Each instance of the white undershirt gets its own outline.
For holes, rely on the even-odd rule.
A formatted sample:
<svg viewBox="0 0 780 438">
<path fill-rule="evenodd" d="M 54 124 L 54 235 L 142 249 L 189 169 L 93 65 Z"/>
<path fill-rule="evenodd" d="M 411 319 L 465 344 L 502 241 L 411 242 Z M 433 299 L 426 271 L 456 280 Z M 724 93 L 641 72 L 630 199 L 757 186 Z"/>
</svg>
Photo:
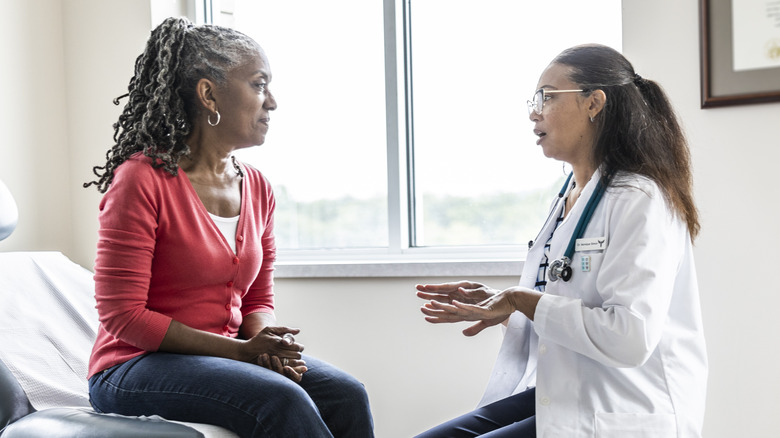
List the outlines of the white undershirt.
<svg viewBox="0 0 780 438">
<path fill-rule="evenodd" d="M 217 216 L 209 213 L 209 215 L 223 236 L 224 236 L 235 255 L 236 252 L 236 235 L 239 216 L 228 218 Z"/>
</svg>

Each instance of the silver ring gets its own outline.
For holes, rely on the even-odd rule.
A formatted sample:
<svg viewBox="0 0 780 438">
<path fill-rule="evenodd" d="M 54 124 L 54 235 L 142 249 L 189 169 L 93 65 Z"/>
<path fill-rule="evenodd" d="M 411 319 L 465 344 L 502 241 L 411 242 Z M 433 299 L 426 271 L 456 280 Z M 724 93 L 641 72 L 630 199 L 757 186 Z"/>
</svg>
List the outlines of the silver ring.
<svg viewBox="0 0 780 438">
<path fill-rule="evenodd" d="M 288 358 L 284 358 L 282 361 L 283 366 L 287 366 L 289 361 Z"/>
<path fill-rule="evenodd" d="M 285 333 L 282 337 L 282 339 L 287 341 L 290 345 L 291 344 L 295 343 L 295 339 L 293 335 L 290 333 Z"/>
</svg>

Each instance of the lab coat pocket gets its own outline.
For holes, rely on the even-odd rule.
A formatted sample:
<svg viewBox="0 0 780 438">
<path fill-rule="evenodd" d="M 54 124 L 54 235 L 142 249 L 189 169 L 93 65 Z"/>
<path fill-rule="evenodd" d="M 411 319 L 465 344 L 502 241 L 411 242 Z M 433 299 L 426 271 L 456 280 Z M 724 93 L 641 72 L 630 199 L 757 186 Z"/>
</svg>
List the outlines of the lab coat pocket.
<svg viewBox="0 0 780 438">
<path fill-rule="evenodd" d="M 595 436 L 602 438 L 654 438 L 677 437 L 675 414 L 619 413 L 602 413 L 597 412 L 595 418 Z"/>
</svg>

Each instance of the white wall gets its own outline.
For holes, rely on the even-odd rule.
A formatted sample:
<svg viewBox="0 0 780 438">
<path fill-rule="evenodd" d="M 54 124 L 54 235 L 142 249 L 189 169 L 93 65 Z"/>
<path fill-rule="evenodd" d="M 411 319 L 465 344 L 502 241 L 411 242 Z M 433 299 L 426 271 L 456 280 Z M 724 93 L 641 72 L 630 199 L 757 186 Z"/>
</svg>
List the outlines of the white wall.
<svg viewBox="0 0 780 438">
<path fill-rule="evenodd" d="M 15 233 L 1 245 L 0 250 L 15 249 L 53 249 L 70 250 L 72 243 L 70 236 L 72 228 L 68 187 L 70 183 L 69 167 L 63 164 L 68 162 L 68 132 L 64 116 L 66 108 L 66 93 L 64 67 L 62 4 L 58 1 L 32 0 L 25 2 L 2 0 L 0 18 L 0 55 L 2 62 L 0 69 L 0 86 L 2 90 L 0 109 L 0 175 L 17 200 L 19 211 L 19 224 Z"/>
<path fill-rule="evenodd" d="M 111 102 L 114 98 L 126 93 L 129 81 L 132 76 L 135 59 L 143 50 L 151 29 L 150 4 L 149 0 L 100 1 L 96 0 L 61 0 L 63 7 L 66 88 L 68 95 L 66 119 L 69 127 L 69 170 L 70 182 L 68 186 L 72 209 L 68 212 L 73 220 L 71 249 L 69 253 L 74 260 L 87 267 L 92 267 L 97 236 L 97 205 L 101 197 L 95 188 L 83 189 L 82 183 L 93 180 L 92 166 L 105 164 L 105 153 L 112 143 L 113 126 L 127 101 L 125 97 L 118 107 Z"/>
<path fill-rule="evenodd" d="M 372 404 L 377 436 L 381 438 L 410 437 L 430 427 L 473 409 L 480 398 L 488 377 L 501 340 L 498 327 L 473 338 L 467 338 L 459 332 L 465 327 L 449 325 L 432 326 L 424 321 L 418 309 L 422 302 L 414 296 L 414 285 L 418 282 L 440 282 L 442 278 L 418 279 L 375 278 L 371 279 L 337 279 L 277 280 L 277 320 L 303 329 L 298 338 L 306 347 L 306 353 L 319 357 L 349 371 L 365 384 Z M 474 278 L 499 286 L 507 287 L 517 283 L 517 279 Z"/>
<path fill-rule="evenodd" d="M 757 273 L 757 266 L 770 271 L 780 241 L 773 168 L 780 155 L 780 138 L 777 134 L 780 103 L 705 110 L 699 109 L 698 1 L 688 0 L 624 1 L 624 51 L 642 75 L 664 84 L 685 124 L 693 152 L 696 193 L 703 225 L 696 252 L 711 366 L 705 436 L 713 438 L 737 436 L 766 437 L 780 429 L 780 378 L 776 371 L 780 350 L 773 338 L 780 328 L 774 309 L 780 308 L 779 288 Z M 111 126 L 120 110 L 109 101 L 125 91 L 134 60 L 148 35 L 151 14 L 148 0 L 0 0 L 6 14 L 0 15 L 0 51 L 3 61 L 0 77 L 5 99 L 0 108 L 0 175 L 19 200 L 21 223 L 15 235 L 0 244 L 0 251 L 58 249 L 89 268 L 95 255 L 97 192 L 80 188 L 80 182 L 90 178 L 90 166 L 100 163 L 113 133 Z M 366 383 L 373 405 L 379 438 L 406 437 L 469 409 L 478 401 L 499 343 L 497 330 L 467 339 L 458 334 L 461 326 L 428 326 L 420 319 L 413 284 L 443 279 L 367 279 L 277 280 L 279 319 L 304 330 L 300 338 L 307 346 L 307 352 L 331 361 L 353 373 Z M 501 287 L 516 282 L 513 278 L 481 279 Z"/>
</svg>

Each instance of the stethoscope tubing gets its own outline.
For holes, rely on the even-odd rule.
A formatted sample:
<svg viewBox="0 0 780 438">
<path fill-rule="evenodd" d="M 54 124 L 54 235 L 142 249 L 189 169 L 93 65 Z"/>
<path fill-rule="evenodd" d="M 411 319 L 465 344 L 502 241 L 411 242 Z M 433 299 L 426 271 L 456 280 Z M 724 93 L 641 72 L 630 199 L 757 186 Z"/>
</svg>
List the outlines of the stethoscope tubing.
<svg viewBox="0 0 780 438">
<path fill-rule="evenodd" d="M 551 268 L 548 273 L 549 279 L 554 282 L 560 278 L 566 281 L 570 280 L 573 272 L 570 266 L 572 258 L 574 254 L 577 240 L 582 238 L 587 227 L 596 209 L 606 190 L 606 188 L 601 179 L 597 183 L 595 190 L 591 195 L 576 225 L 564 254 L 561 258 L 555 260 L 550 266 Z M 573 171 L 567 178 L 559 194 L 559 198 L 563 196 L 573 175 Z"/>
</svg>

